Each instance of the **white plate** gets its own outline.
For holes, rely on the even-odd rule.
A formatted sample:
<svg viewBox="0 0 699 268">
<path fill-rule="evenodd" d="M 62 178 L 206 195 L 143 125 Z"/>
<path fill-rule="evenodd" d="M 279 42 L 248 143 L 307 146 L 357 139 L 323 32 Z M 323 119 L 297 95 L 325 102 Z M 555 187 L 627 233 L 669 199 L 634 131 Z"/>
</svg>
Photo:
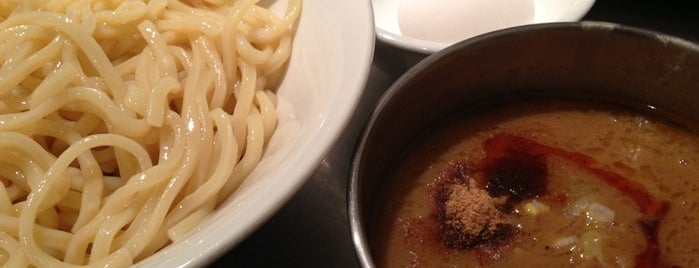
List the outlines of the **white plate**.
<svg viewBox="0 0 699 268">
<path fill-rule="evenodd" d="M 167 247 L 141 262 L 137 263 L 136 267 L 198 267 L 205 266 L 241 242 L 284 205 L 316 169 L 324 157 L 334 145 L 346 127 L 356 108 L 367 80 L 373 56 L 375 36 L 372 9 L 369 1 L 320 0 L 304 0 L 297 35 L 295 39 L 288 72 L 278 92 L 279 106 L 279 119 L 278 130 L 271 139 L 269 147 L 262 160 L 250 176 L 230 198 L 185 239 Z M 260 257 L 270 257 L 261 252 Z"/>
<path fill-rule="evenodd" d="M 419 0 L 426 3 L 418 12 L 413 12 L 413 15 L 423 11 L 424 16 L 411 16 L 410 20 L 420 20 L 422 24 L 438 32 L 454 25 L 429 25 L 441 21 L 450 21 L 442 16 L 436 16 L 430 13 L 432 11 L 437 12 L 447 10 L 454 10 L 453 14 L 448 15 L 460 20 L 465 25 L 479 24 L 481 26 L 464 32 L 456 41 L 444 42 L 423 39 L 405 34 L 401 29 L 399 19 L 405 19 L 407 7 L 399 14 L 401 3 L 411 2 L 416 3 L 418 0 L 372 0 L 372 5 L 374 13 L 377 38 L 384 42 L 406 50 L 429 54 L 442 49 L 454 43 L 486 32 L 519 25 L 538 23 L 574 21 L 580 20 L 587 13 L 594 3 L 594 0 L 507 0 L 501 1 L 479 0 Z M 528 15 L 518 14 L 524 16 L 521 20 L 510 20 L 506 22 L 493 20 L 498 14 L 490 14 L 489 12 L 498 11 L 503 12 L 502 7 L 482 6 L 488 3 L 503 2 L 518 1 L 519 6 L 528 5 L 532 8 Z M 435 7 L 436 3 L 454 3 L 459 6 L 445 9 L 440 6 Z M 472 10 L 463 13 L 465 6 L 480 6 L 484 12 Z"/>
</svg>

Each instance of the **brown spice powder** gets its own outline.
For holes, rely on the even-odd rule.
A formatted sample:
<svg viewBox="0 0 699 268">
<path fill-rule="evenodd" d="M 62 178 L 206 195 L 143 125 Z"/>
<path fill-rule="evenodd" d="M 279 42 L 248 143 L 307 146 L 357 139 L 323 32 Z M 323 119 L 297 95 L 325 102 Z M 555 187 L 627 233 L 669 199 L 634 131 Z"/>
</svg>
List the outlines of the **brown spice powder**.
<svg viewBox="0 0 699 268">
<path fill-rule="evenodd" d="M 497 231 L 506 224 L 505 215 L 498 207 L 503 205 L 506 201 L 505 197 L 492 198 L 484 189 L 477 188 L 475 181 L 471 178 L 467 184 L 453 184 L 448 187 L 448 197 L 444 205 L 448 235 L 453 238 L 457 238 L 454 246 L 457 248 L 469 248 L 492 238 L 499 232 Z"/>
</svg>

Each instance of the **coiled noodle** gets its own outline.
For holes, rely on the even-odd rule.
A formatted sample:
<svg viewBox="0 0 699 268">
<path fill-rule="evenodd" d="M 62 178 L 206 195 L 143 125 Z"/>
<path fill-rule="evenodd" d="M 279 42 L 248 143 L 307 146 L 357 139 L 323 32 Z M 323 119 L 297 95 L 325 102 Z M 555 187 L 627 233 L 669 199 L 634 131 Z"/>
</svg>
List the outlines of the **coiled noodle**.
<svg viewBox="0 0 699 268">
<path fill-rule="evenodd" d="M 0 265 L 10 267 L 128 266 L 145 258 L 183 236 L 196 226 L 237 188 L 258 163 L 276 126 L 275 90 L 283 75 L 301 6 L 301 0 L 289 0 L 280 15 L 260 5 L 257 0 L 125 0 L 69 0 L 31 1 L 0 1 L 0 194 Z"/>
</svg>

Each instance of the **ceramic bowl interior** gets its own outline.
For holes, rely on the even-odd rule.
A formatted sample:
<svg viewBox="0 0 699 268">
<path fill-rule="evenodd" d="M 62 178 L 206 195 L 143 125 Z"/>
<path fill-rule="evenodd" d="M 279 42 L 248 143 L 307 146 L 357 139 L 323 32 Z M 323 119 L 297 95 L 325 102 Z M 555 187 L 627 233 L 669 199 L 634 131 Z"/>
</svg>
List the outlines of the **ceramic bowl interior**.
<svg viewBox="0 0 699 268">
<path fill-rule="evenodd" d="M 568 23 L 550 23 L 517 27 L 494 32 L 458 43 L 428 57 L 409 70 L 392 85 L 381 99 L 366 124 L 357 146 L 352 165 L 349 192 L 349 205 L 350 224 L 355 246 L 363 267 L 374 267 L 366 231 L 370 229 L 369 213 L 378 195 L 381 184 L 389 177 L 392 165 L 418 134 L 435 122 L 455 111 L 465 107 L 474 108 L 497 101 L 527 98 L 560 98 L 603 101 L 626 106 L 643 106 L 657 110 L 679 123 L 695 128 L 699 118 L 699 46 L 681 39 L 655 32 L 614 24 L 598 22 L 572 22 Z"/>
<path fill-rule="evenodd" d="M 307 0 L 303 4 L 287 72 L 277 93 L 278 101 L 278 123 L 277 128 L 261 161 L 252 173 L 228 200 L 205 219 L 201 225 L 184 239 L 170 245 L 135 265 L 139 267 L 198 267 L 205 266 L 241 242 L 284 205 L 287 201 L 313 173 L 341 135 L 352 116 L 362 94 L 367 80 L 373 56 L 375 35 L 373 21 L 373 15 L 369 1 L 319 1 Z M 269 5 L 274 10 L 285 10 L 286 1 L 261 1 L 260 5 Z"/>
<path fill-rule="evenodd" d="M 410 51 L 421 53 L 430 54 L 445 48 L 453 44 L 445 42 L 432 40 L 424 40 L 412 37 L 404 33 L 401 29 L 399 21 L 399 14 L 400 4 L 407 1 L 393 0 L 372 0 L 372 4 L 375 15 L 375 19 L 377 38 L 381 41 L 394 46 Z M 533 12 L 531 22 L 532 23 L 569 22 L 580 20 L 591 9 L 596 0 L 531 0 L 531 4 Z M 503 26 L 501 21 L 496 20 L 488 21 L 472 21 L 481 19 L 464 19 L 465 23 L 478 23 L 489 31 L 501 29 L 506 27 L 522 25 L 520 24 Z M 478 6 L 483 5 L 488 1 L 464 1 L 463 4 L 469 6 Z M 459 1 L 436 1 L 436 4 L 456 3 Z M 492 5 L 498 6 L 503 4 L 494 4 L 499 1 L 494 1 Z M 469 38 L 474 36 L 463 36 L 463 39 Z M 439 27 L 439 25 L 431 25 L 435 27 Z"/>
</svg>

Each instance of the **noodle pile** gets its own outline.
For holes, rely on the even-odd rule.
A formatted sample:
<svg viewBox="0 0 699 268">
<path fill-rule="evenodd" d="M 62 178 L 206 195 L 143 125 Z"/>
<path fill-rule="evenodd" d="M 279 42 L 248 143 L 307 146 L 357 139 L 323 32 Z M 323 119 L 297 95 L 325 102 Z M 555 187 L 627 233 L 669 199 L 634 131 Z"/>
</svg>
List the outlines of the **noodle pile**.
<svg viewBox="0 0 699 268">
<path fill-rule="evenodd" d="M 0 266 L 12 267 L 83 266 L 127 266 L 146 258 L 165 246 L 181 238 L 207 216 L 236 189 L 258 163 L 276 126 L 275 91 L 288 60 L 296 21 L 301 11 L 301 0 L 289 0 L 285 12 L 278 14 L 259 5 L 255 0 L 4 0 L 0 4 L 0 192 Z"/>
</svg>

